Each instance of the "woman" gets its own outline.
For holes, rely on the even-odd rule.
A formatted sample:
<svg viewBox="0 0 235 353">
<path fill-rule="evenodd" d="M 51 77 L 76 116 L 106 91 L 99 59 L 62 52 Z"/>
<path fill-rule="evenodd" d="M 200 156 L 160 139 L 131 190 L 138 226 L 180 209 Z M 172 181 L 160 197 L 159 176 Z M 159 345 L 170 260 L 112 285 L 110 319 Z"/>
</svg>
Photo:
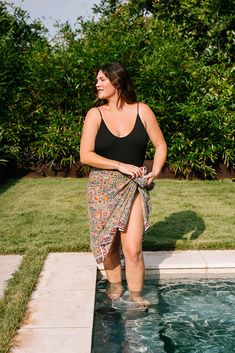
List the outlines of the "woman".
<svg viewBox="0 0 235 353">
<path fill-rule="evenodd" d="M 144 262 L 142 250 L 143 233 L 148 227 L 148 220 L 150 209 L 150 203 L 148 190 L 159 173 L 166 159 L 167 147 L 162 133 L 152 110 L 145 103 L 137 103 L 136 96 L 130 76 L 123 66 L 118 63 L 108 63 L 100 67 L 97 74 L 95 87 L 97 98 L 95 102 L 95 107 L 89 110 L 85 119 L 80 149 L 80 158 L 82 163 L 92 167 L 89 178 L 88 189 L 88 206 L 91 236 L 91 248 L 96 258 L 97 263 L 103 262 L 109 284 L 107 288 L 107 294 L 110 299 L 117 299 L 123 294 L 122 279 L 122 273 L 120 259 L 120 244 L 125 258 L 125 267 L 127 284 L 131 299 L 141 305 L 147 305 L 147 301 L 141 296 L 144 278 Z M 147 144 L 149 138 L 156 149 L 152 171 L 147 174 L 143 165 Z"/>
</svg>

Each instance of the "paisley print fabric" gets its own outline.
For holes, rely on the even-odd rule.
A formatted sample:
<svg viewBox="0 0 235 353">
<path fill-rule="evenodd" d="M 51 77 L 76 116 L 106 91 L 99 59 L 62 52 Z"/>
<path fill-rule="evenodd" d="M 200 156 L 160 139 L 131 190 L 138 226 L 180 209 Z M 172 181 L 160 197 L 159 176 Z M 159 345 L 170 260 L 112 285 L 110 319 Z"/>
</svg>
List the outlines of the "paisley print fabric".
<svg viewBox="0 0 235 353">
<path fill-rule="evenodd" d="M 96 258 L 97 263 L 102 263 L 109 251 L 117 231 L 124 231 L 129 219 L 131 209 L 136 193 L 139 192 L 141 196 L 144 221 L 144 231 L 149 227 L 149 216 L 151 209 L 150 199 L 148 190 L 146 188 L 147 179 L 143 178 L 147 168 L 143 167 L 143 173 L 142 177 L 132 179 L 128 176 L 121 173 L 115 170 L 105 170 L 92 168 L 89 176 L 88 189 L 88 212 L 90 227 L 90 232 L 91 250 Z"/>
</svg>

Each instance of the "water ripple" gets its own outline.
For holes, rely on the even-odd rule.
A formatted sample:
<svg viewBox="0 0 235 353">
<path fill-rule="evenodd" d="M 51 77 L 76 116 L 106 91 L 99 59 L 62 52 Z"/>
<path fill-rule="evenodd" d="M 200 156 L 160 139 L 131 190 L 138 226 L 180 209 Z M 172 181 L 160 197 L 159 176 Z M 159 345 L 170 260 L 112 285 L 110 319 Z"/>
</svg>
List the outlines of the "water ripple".
<svg viewBox="0 0 235 353">
<path fill-rule="evenodd" d="M 152 304 L 147 313 L 135 307 L 128 299 L 127 290 L 120 299 L 112 302 L 106 298 L 104 281 L 97 285 L 97 297 L 95 309 L 94 335 L 92 353 L 104 353 L 104 346 L 107 353 L 135 353 L 139 352 L 154 353 L 235 353 L 235 280 L 220 280 L 180 281 L 159 285 L 151 281 L 145 283 L 144 295 Z"/>
</svg>

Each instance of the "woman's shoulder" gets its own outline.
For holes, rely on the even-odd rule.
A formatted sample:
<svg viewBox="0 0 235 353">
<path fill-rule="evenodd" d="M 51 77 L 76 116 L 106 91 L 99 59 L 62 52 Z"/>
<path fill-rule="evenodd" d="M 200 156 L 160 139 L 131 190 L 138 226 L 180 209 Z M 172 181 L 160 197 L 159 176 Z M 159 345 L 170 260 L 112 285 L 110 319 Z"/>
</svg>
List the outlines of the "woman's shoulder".
<svg viewBox="0 0 235 353">
<path fill-rule="evenodd" d="M 155 126 L 157 119 L 152 109 L 146 103 L 140 102 L 139 105 L 139 115 L 146 128 L 149 129 Z"/>
<path fill-rule="evenodd" d="M 90 119 L 90 118 L 94 119 L 98 119 L 100 116 L 100 112 L 99 107 L 94 107 L 90 108 L 87 112 L 86 117 Z"/>
<path fill-rule="evenodd" d="M 138 102 L 139 109 L 139 113 L 144 115 L 143 116 L 143 117 L 147 115 L 148 117 L 149 113 L 151 116 L 153 113 L 152 109 L 147 104 L 143 102 Z"/>
</svg>

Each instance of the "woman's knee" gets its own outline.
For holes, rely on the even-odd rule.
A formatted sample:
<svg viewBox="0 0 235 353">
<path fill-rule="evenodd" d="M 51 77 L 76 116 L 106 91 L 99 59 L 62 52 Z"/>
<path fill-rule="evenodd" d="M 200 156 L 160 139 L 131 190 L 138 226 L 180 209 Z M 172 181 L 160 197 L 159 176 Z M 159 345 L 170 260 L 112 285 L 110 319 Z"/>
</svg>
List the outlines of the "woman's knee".
<svg viewBox="0 0 235 353">
<path fill-rule="evenodd" d="M 138 263 L 138 262 L 143 260 L 143 254 L 142 249 L 137 248 L 127 248 L 125 249 L 124 250 L 124 255 L 126 260 L 134 263 Z"/>
</svg>

